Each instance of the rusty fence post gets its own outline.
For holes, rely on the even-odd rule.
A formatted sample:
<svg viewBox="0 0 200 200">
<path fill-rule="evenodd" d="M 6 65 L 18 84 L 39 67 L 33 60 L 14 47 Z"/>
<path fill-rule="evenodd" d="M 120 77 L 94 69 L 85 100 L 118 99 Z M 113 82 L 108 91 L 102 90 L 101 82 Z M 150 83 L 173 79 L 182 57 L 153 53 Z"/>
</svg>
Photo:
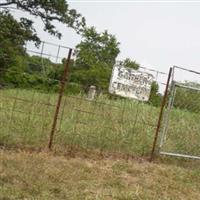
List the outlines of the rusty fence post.
<svg viewBox="0 0 200 200">
<path fill-rule="evenodd" d="M 168 90 L 170 82 L 170 81 L 172 74 L 172 66 L 169 71 L 168 78 L 165 90 L 164 96 L 162 102 L 159 116 L 157 126 L 155 135 L 152 149 L 150 160 L 150 162 L 153 160 L 155 152 L 157 142 L 160 129 L 163 115 L 164 108 L 167 100 Z"/>
<path fill-rule="evenodd" d="M 60 89 L 58 98 L 55 112 L 53 122 L 51 131 L 49 141 L 48 147 L 51 151 L 52 147 L 53 141 L 56 128 L 58 117 L 60 109 L 60 107 L 62 99 L 64 93 L 65 85 L 68 74 L 69 66 L 72 53 L 72 49 L 69 49 L 68 56 L 67 60 L 66 60 L 63 74 L 62 78 L 60 82 Z"/>
</svg>

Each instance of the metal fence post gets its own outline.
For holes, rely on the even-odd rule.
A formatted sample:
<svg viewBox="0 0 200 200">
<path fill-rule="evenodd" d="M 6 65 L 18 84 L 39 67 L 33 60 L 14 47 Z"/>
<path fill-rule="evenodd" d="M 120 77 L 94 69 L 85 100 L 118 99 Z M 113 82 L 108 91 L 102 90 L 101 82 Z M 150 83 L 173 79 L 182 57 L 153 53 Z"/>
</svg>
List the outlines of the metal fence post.
<svg viewBox="0 0 200 200">
<path fill-rule="evenodd" d="M 63 76 L 60 82 L 60 89 L 57 103 L 56 108 L 55 115 L 54 113 L 54 118 L 51 131 L 49 141 L 48 147 L 51 151 L 52 148 L 52 145 L 55 133 L 57 123 L 59 111 L 60 111 L 60 107 L 62 99 L 64 92 L 65 85 L 68 74 L 69 66 L 72 53 L 72 49 L 70 48 L 68 53 L 68 57 L 65 63 L 64 71 Z"/>
<path fill-rule="evenodd" d="M 156 147 L 156 142 L 157 144 L 158 135 L 160 130 L 163 114 L 164 109 L 166 102 L 168 93 L 168 89 L 169 87 L 170 81 L 172 74 L 172 66 L 169 71 L 168 78 L 166 86 L 164 95 L 161 106 L 159 117 L 158 121 L 155 135 L 152 149 L 150 160 L 151 161 L 153 160 Z"/>
</svg>

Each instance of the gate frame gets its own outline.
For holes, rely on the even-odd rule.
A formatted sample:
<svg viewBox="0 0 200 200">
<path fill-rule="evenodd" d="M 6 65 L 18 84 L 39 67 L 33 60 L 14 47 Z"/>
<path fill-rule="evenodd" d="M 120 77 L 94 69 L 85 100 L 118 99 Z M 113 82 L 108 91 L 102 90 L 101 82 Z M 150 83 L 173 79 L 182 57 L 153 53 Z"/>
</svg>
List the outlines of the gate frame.
<svg viewBox="0 0 200 200">
<path fill-rule="evenodd" d="M 159 116 L 156 130 L 153 143 L 150 159 L 150 162 L 153 161 L 155 154 L 156 147 L 159 134 L 160 130 L 163 117 L 163 114 L 167 99 L 169 86 L 170 85 L 170 81 L 173 75 L 172 76 L 173 70 L 173 69 L 174 68 L 170 67 L 168 75 L 167 83 L 166 86 L 164 96 L 162 100 L 160 111 L 160 112 Z"/>
<path fill-rule="evenodd" d="M 164 116 L 164 125 L 163 129 L 161 133 L 161 137 L 159 145 L 159 154 L 162 155 L 178 157 L 184 158 L 195 159 L 200 160 L 200 156 L 195 156 L 184 154 L 178 153 L 166 152 L 161 150 L 163 145 L 166 138 L 169 123 L 170 115 L 171 111 L 173 107 L 174 101 L 176 95 L 176 91 L 177 87 L 181 87 L 198 91 L 200 91 L 200 89 L 191 87 L 189 85 L 188 87 L 183 85 L 178 82 L 176 82 L 174 77 L 175 73 L 175 69 L 181 69 L 181 70 L 189 72 L 200 75 L 200 72 L 199 72 L 192 70 L 187 69 L 182 67 L 174 66 L 173 67 L 171 86 L 168 105 L 167 107 L 167 111 L 165 115 Z"/>
</svg>

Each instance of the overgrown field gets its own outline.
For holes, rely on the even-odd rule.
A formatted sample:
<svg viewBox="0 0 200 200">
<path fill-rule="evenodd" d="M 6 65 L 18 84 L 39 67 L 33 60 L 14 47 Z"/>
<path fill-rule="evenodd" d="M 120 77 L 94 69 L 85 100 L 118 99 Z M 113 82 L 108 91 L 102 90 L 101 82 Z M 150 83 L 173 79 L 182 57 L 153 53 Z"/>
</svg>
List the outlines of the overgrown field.
<svg viewBox="0 0 200 200">
<path fill-rule="evenodd" d="M 34 153 L 7 151 L 0 150 L 0 199 L 5 200 L 53 200 L 61 199 L 78 200 L 86 199 L 97 200 L 108 200 L 112 199 L 121 200 L 178 200 L 195 200 L 200 199 L 200 169 L 199 164 L 192 168 L 189 161 L 186 165 L 189 167 L 175 166 L 171 164 L 155 164 L 140 160 L 134 160 L 126 162 L 125 160 L 115 160 L 109 159 L 97 160 L 93 159 L 69 158 L 61 156 L 56 156 L 49 153 Z"/>
<path fill-rule="evenodd" d="M 80 95 L 68 96 L 63 97 L 54 142 L 54 149 L 58 150 L 67 151 L 74 153 L 78 150 L 94 150 L 101 153 L 107 152 L 110 153 L 116 153 L 128 155 L 148 155 L 151 150 L 159 112 L 159 108 L 146 104 L 135 101 L 120 99 L 111 99 L 104 95 L 100 96 L 94 101 L 87 100 L 85 96 Z M 17 147 L 45 148 L 47 147 L 57 100 L 57 94 L 53 93 L 43 93 L 30 90 L 14 89 L 0 90 L 0 145 L 8 147 Z M 199 114 L 183 110 L 174 109 L 170 115 L 170 119 L 167 139 L 163 149 L 170 152 L 189 154 L 199 156 L 200 152 L 199 143 L 200 145 L 200 131 Z"/>
</svg>

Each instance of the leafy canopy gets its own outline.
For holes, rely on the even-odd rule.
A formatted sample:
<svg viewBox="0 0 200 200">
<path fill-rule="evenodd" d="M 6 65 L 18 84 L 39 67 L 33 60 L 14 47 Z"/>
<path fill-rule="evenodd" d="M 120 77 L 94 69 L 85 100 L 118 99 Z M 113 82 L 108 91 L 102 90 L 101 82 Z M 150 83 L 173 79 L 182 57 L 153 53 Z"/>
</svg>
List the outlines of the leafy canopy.
<svg viewBox="0 0 200 200">
<path fill-rule="evenodd" d="M 115 64 L 116 58 L 120 51 L 119 48 L 119 44 L 114 36 L 105 31 L 99 34 L 94 27 L 86 29 L 83 34 L 83 38 L 81 42 L 76 47 L 76 60 L 74 68 L 72 69 L 71 80 L 75 82 L 78 82 L 84 85 L 84 86 L 95 85 L 99 88 L 103 89 L 107 89 L 113 65 Z"/>
<path fill-rule="evenodd" d="M 126 58 L 126 59 L 120 62 L 121 65 L 125 67 L 131 68 L 137 70 L 141 67 L 140 66 L 136 61 L 132 61 L 130 58 Z"/>
<path fill-rule="evenodd" d="M 24 56 L 26 55 L 24 47 L 26 41 L 33 41 L 37 44 L 39 44 L 40 40 L 39 42 L 37 35 L 36 37 L 35 31 L 29 23 L 26 23 L 26 20 L 21 19 L 21 22 L 16 21 L 12 15 L 7 11 L 3 11 L 5 12 L 0 12 L 0 22 L 1 26 L 0 33 L 0 70 L 5 70 L 12 66 L 15 66 L 19 64 L 19 56 Z M 0 75 L 3 75 L 2 71 Z"/>
<path fill-rule="evenodd" d="M 102 33 L 98 33 L 94 27 L 93 27 L 85 29 L 83 35 L 83 40 L 76 47 L 76 66 L 78 67 L 89 68 L 97 66 L 97 65 L 111 67 L 115 64 L 115 60 L 120 51 L 118 45 L 119 47 L 119 44 L 114 36 L 105 31 Z"/>
<path fill-rule="evenodd" d="M 0 8 L 5 8 L 8 6 L 14 6 L 14 8 L 16 8 L 26 12 L 41 19 L 44 25 L 44 31 L 46 31 L 55 36 L 59 38 L 63 35 L 59 32 L 54 24 L 56 21 L 66 25 L 71 28 L 75 30 L 79 33 L 83 31 L 85 26 L 85 18 L 80 15 L 75 9 L 70 9 L 68 3 L 64 0 L 12 0 L 4 0 L 0 2 Z M 29 25 L 30 26 L 32 26 L 34 22 L 32 20 L 25 18 L 21 18 L 21 22 L 23 22 Z"/>
<path fill-rule="evenodd" d="M 2 0 L 0 3 L 0 8 L 4 10 L 0 12 L 0 22 L 1 26 L 0 31 L 0 75 L 1 77 L 5 74 L 1 72 L 10 69 L 10 67 L 16 67 L 16 69 L 22 69 L 20 56 L 24 58 L 28 56 L 27 55 L 24 47 L 27 41 L 33 41 L 37 47 L 40 43 L 40 38 L 38 37 L 37 32 L 34 27 L 34 21 L 24 17 L 21 17 L 20 20 L 16 20 L 10 11 L 10 7 L 22 10 L 32 15 L 40 18 L 43 22 L 44 26 L 44 30 L 53 35 L 59 38 L 61 37 L 61 33 L 59 32 L 53 22 L 59 22 L 64 24 L 74 29 L 79 33 L 84 30 L 85 23 L 85 19 L 78 13 L 74 9 L 70 9 L 66 1 L 64 0 L 26 0 Z"/>
<path fill-rule="evenodd" d="M 185 110 L 192 112 L 200 113 L 200 93 L 199 88 L 200 90 L 200 84 L 196 82 L 182 82 L 184 83 L 180 83 L 184 86 L 186 86 L 186 88 L 184 87 L 177 87 L 176 90 L 174 103 L 174 107 L 177 108 Z"/>
</svg>

